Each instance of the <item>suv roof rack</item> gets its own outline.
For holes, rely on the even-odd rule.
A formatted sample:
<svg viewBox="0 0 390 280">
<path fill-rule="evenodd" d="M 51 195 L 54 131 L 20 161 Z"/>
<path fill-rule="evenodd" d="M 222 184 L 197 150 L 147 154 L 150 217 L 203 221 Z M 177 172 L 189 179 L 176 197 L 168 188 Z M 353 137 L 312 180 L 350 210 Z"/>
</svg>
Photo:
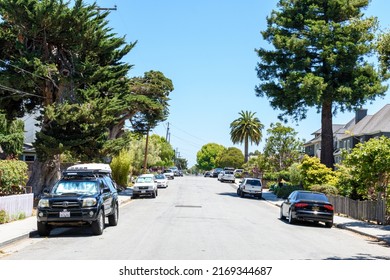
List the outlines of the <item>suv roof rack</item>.
<svg viewBox="0 0 390 280">
<path fill-rule="evenodd" d="M 71 171 L 76 172 L 83 171 L 96 172 L 107 173 L 111 173 L 112 171 L 109 164 L 97 163 L 87 163 L 85 164 L 78 164 L 68 167 L 66 171 Z"/>
</svg>

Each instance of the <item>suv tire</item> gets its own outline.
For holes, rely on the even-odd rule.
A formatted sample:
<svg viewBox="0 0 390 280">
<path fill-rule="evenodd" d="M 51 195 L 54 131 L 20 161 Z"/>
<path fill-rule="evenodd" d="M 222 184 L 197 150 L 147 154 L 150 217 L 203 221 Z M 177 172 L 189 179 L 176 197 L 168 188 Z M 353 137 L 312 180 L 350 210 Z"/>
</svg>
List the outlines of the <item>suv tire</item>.
<svg viewBox="0 0 390 280">
<path fill-rule="evenodd" d="M 116 202 L 113 210 L 113 214 L 109 215 L 108 217 L 108 221 L 110 226 L 117 226 L 118 222 L 119 214 L 118 204 L 117 206 Z"/>
<path fill-rule="evenodd" d="M 91 227 L 92 231 L 94 235 L 102 235 L 104 228 L 105 217 L 103 211 L 104 210 L 100 210 L 96 220 L 92 222 Z"/>
<path fill-rule="evenodd" d="M 49 236 L 51 231 L 51 226 L 50 226 L 45 223 L 41 222 L 37 222 L 37 226 L 38 234 L 41 236 Z"/>
</svg>

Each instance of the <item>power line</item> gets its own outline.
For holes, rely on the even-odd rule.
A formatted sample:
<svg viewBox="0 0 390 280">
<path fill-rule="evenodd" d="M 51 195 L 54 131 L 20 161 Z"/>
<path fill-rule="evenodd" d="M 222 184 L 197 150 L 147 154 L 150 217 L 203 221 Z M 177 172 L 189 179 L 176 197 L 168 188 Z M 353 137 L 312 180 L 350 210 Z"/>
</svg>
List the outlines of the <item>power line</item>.
<svg viewBox="0 0 390 280">
<path fill-rule="evenodd" d="M 36 74 L 19 67 L 12 64 L 1 59 L 0 60 L 0 61 L 4 63 L 6 65 L 8 65 L 21 71 L 25 73 L 27 73 L 33 76 L 46 80 L 51 81 L 47 78 L 42 76 L 40 76 Z"/>
<path fill-rule="evenodd" d="M 18 94 L 22 96 L 32 96 L 36 97 L 45 99 L 43 98 L 45 97 L 38 95 L 29 93 L 19 90 L 5 86 L 0 84 L 0 89 L 1 89 L 14 93 Z M 5 97 L 1 97 L 0 99 L 4 99 L 9 97 L 11 96 L 3 96 Z"/>
</svg>

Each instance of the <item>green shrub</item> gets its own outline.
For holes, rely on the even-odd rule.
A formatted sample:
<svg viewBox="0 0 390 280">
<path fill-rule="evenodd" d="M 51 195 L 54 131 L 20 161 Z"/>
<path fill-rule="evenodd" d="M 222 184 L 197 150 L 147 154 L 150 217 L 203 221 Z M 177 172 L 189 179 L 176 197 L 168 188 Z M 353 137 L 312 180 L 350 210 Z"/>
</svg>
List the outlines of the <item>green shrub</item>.
<svg viewBox="0 0 390 280">
<path fill-rule="evenodd" d="M 302 187 L 301 186 L 293 185 L 284 184 L 282 185 L 277 187 L 276 193 L 275 193 L 278 198 L 281 198 L 286 199 L 293 191 L 302 189 Z"/>
<path fill-rule="evenodd" d="M 336 195 L 338 194 L 338 190 L 335 186 L 329 185 L 313 185 L 309 187 L 309 190 L 323 193 L 327 195 Z"/>
<path fill-rule="evenodd" d="M 0 224 L 3 224 L 9 222 L 9 217 L 5 210 L 0 210 Z"/>
<path fill-rule="evenodd" d="M 303 159 L 301 164 L 298 166 L 302 180 L 303 188 L 307 188 L 312 185 L 320 184 L 328 184 L 335 185 L 337 182 L 337 177 L 334 171 L 326 166 L 320 162 L 319 158 L 315 157 L 312 157 L 305 155 Z"/>
<path fill-rule="evenodd" d="M 133 160 L 131 154 L 128 150 L 122 150 L 119 154 L 118 156 L 114 157 L 110 165 L 112 172 L 113 179 L 115 180 L 117 184 L 123 187 L 127 187 L 129 183 L 128 181 L 130 170 L 131 172 L 131 167 Z"/>
<path fill-rule="evenodd" d="M 23 161 L 15 160 L 0 160 L 0 194 L 5 195 L 19 194 L 24 192 L 24 187 L 27 181 L 28 177 L 28 168 L 27 164 Z"/>
</svg>

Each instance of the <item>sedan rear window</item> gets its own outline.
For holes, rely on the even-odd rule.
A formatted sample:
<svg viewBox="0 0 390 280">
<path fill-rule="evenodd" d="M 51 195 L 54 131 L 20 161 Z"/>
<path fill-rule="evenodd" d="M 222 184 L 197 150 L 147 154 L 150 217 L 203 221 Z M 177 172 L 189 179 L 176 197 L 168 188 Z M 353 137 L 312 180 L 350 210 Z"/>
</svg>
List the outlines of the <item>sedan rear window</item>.
<svg viewBox="0 0 390 280">
<path fill-rule="evenodd" d="M 297 200 L 302 200 L 319 201 L 328 202 L 328 201 L 327 197 L 323 194 L 319 193 L 298 193 L 297 198 Z"/>
</svg>

